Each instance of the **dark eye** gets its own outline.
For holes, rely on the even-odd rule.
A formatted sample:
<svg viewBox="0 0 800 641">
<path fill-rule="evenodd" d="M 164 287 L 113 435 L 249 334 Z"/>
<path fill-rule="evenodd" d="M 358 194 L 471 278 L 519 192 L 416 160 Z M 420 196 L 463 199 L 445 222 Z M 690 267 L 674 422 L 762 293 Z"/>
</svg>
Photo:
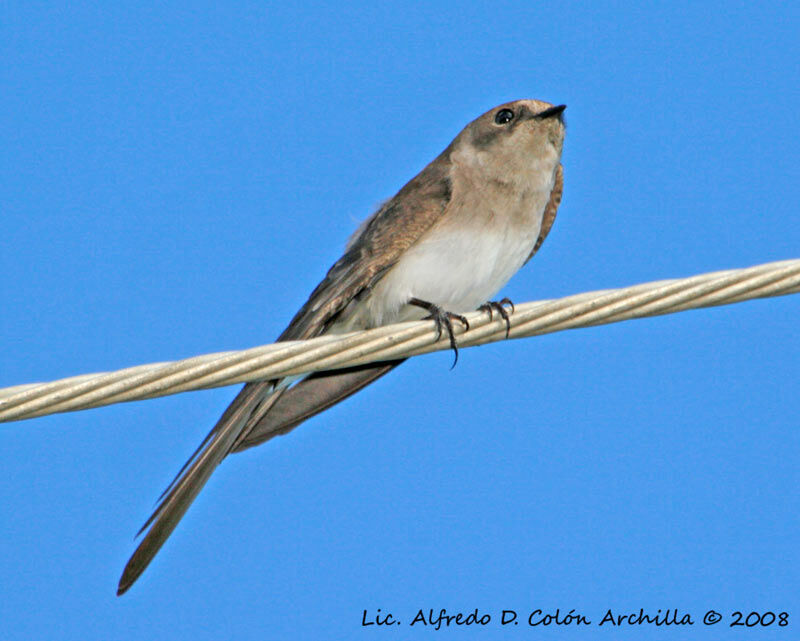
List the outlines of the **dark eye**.
<svg viewBox="0 0 800 641">
<path fill-rule="evenodd" d="M 511 121 L 514 117 L 514 112 L 509 109 L 503 109 L 496 113 L 495 119 L 495 123 L 500 124 L 506 124 Z"/>
</svg>

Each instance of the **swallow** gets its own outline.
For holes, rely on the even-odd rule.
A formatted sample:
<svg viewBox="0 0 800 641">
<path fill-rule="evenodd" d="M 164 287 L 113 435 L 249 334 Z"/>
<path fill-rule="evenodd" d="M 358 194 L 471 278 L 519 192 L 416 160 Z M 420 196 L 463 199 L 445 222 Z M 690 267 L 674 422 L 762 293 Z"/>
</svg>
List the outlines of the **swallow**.
<svg viewBox="0 0 800 641">
<path fill-rule="evenodd" d="M 395 322 L 433 318 L 440 332 L 446 329 L 455 350 L 452 321 L 467 324 L 463 314 L 478 308 L 499 313 L 508 322 L 508 315 L 501 303 L 488 302 L 540 248 L 553 224 L 563 191 L 563 169 L 560 161 L 565 132 L 563 117 L 565 106 L 527 99 L 510 102 L 491 109 L 467 125 L 446 149 L 360 225 L 348 242 L 344 252 L 277 340 L 294 342 L 323 335 L 363 330 Z M 288 432 L 307 419 L 346 398 L 398 366 L 405 358 L 330 371 L 312 373 L 304 378 L 261 381 L 245 385 L 160 498 L 160 502 L 137 536 L 146 532 L 123 571 L 116 594 L 124 594 L 148 566 L 221 461 L 230 453 L 241 451 Z"/>
</svg>

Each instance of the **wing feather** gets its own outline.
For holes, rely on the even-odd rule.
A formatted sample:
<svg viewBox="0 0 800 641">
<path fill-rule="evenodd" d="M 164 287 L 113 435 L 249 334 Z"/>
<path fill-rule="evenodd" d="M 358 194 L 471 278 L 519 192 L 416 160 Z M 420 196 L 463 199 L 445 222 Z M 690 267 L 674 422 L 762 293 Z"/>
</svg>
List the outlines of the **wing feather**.
<svg viewBox="0 0 800 641">
<path fill-rule="evenodd" d="M 563 167 L 559 163 L 556 174 L 554 186 L 551 192 L 550 198 L 545 208 L 541 227 L 539 235 L 530 254 L 526 260 L 526 264 L 532 258 L 539 249 L 552 228 L 562 196 L 563 190 Z"/>
<path fill-rule="evenodd" d="M 280 336 L 279 341 L 306 339 L 322 334 L 351 301 L 367 292 L 396 263 L 400 256 L 426 232 L 444 212 L 451 198 L 451 188 L 447 168 L 446 151 L 406 185 L 374 214 L 351 241 L 344 255 L 333 266 Z M 265 417 L 287 389 L 279 380 L 246 384 L 164 493 L 157 507 L 139 532 L 147 531 L 125 568 L 119 583 L 117 594 L 123 594 L 142 573 L 177 525 L 218 464 L 240 444 L 246 447 L 248 433 Z M 392 368 L 394 364 L 386 364 L 358 374 L 313 379 L 308 385 L 319 390 L 320 406 L 328 406 L 333 399 L 342 399 Z M 286 428 L 296 420 L 295 415 L 282 410 L 278 428 Z M 297 411 L 293 402 L 280 407 Z"/>
<path fill-rule="evenodd" d="M 383 205 L 367 222 L 361 231 L 350 243 L 346 252 L 333 266 L 289 324 L 278 340 L 296 340 L 321 335 L 350 302 L 372 288 L 409 248 L 441 217 L 452 197 L 450 178 L 440 157 L 401 189 L 396 196 Z"/>
</svg>

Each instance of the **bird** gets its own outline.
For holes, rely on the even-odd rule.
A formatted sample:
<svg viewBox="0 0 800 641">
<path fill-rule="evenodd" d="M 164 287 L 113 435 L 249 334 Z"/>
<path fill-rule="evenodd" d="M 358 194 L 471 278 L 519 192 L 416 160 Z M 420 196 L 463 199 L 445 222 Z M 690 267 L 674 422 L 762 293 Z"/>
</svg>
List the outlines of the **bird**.
<svg viewBox="0 0 800 641">
<path fill-rule="evenodd" d="M 468 325 L 464 313 L 478 309 L 500 313 L 508 325 L 507 301 L 489 301 L 540 248 L 554 222 L 563 191 L 562 147 L 565 133 L 564 106 L 527 98 L 498 105 L 469 123 L 439 155 L 360 225 L 348 242 L 344 251 L 277 340 L 290 341 L 371 328 L 396 322 L 429 318 L 435 321 L 440 336 L 445 329 L 458 358 L 452 321 Z M 341 401 L 398 366 L 405 358 L 310 374 L 304 378 L 247 382 L 161 496 L 155 510 L 136 535 L 145 533 L 123 571 L 116 594 L 124 594 L 148 566 L 221 461 L 230 453 L 238 452 L 288 432 L 307 419 Z"/>
</svg>

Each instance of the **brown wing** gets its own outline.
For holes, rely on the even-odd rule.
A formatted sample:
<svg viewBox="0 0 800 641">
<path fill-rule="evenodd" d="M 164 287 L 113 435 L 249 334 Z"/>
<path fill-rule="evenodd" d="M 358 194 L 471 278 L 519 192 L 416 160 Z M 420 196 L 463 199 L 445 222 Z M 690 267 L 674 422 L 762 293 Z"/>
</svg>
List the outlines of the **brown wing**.
<svg viewBox="0 0 800 641">
<path fill-rule="evenodd" d="M 288 432 L 309 418 L 340 402 L 387 373 L 407 359 L 399 359 L 391 361 L 367 364 L 338 370 L 317 372 L 310 375 L 286 390 L 269 410 L 248 430 L 241 440 L 235 443 L 232 452 L 238 452 L 260 444 L 274 437 Z"/>
<path fill-rule="evenodd" d="M 404 361 L 400 360 L 386 363 L 377 363 L 341 370 L 315 373 L 290 388 L 277 399 L 267 412 L 258 411 L 250 420 L 241 438 L 237 440 L 232 451 L 239 451 L 262 443 L 277 435 L 284 434 L 312 416 L 339 402 L 390 371 Z M 559 164 L 549 201 L 545 208 L 540 233 L 526 262 L 538 251 L 553 225 L 563 190 L 563 169 Z M 322 319 L 313 317 L 313 299 L 326 299 L 325 287 L 338 286 L 343 280 L 334 275 L 338 262 L 303 309 L 292 322 L 284 335 L 302 329 L 305 315 L 310 313 L 317 323 Z M 361 244 L 361 236 L 355 242 Z M 361 245 L 360 251 L 364 251 L 365 245 Z M 346 254 L 340 263 L 348 259 Z M 371 220 L 364 227 L 369 228 Z M 377 215 L 381 215 L 383 210 L 379 210 Z"/>
<path fill-rule="evenodd" d="M 559 164 L 556 173 L 554 185 L 548 203 L 545 208 L 540 233 L 531 252 L 526 260 L 527 263 L 539 249 L 543 243 L 554 223 L 563 192 L 563 166 Z"/>
<path fill-rule="evenodd" d="M 314 409 L 318 411 L 344 398 L 394 367 L 399 361 L 327 377 L 312 377 L 300 391 L 311 394 L 312 408 L 298 407 L 294 400 L 300 392 L 290 393 L 289 401 L 278 406 L 277 418 L 266 423 L 262 421 L 287 390 L 283 388 L 277 389 L 275 380 L 246 384 L 162 496 L 159 504 L 140 532 L 149 529 L 126 565 L 119 583 L 117 594 L 122 594 L 136 581 L 172 532 L 216 467 L 233 449 L 245 447 L 267 439 L 276 429 L 286 431 L 303 420 Z M 340 259 L 334 265 L 281 335 L 279 341 L 303 339 L 321 335 L 352 300 L 369 290 L 425 232 L 443 213 L 452 195 L 444 153 L 407 184 L 371 217 Z M 259 422 L 264 432 L 248 442 L 247 436 Z"/>
<path fill-rule="evenodd" d="M 382 206 L 369 220 L 360 233 L 350 244 L 346 252 L 334 265 L 290 323 L 278 340 L 297 340 L 319 335 L 329 326 L 351 301 L 372 288 L 377 282 L 397 261 L 402 254 L 421 237 L 442 214 L 451 198 L 451 186 L 446 164 L 440 157 L 402 188 L 397 195 Z"/>
</svg>

